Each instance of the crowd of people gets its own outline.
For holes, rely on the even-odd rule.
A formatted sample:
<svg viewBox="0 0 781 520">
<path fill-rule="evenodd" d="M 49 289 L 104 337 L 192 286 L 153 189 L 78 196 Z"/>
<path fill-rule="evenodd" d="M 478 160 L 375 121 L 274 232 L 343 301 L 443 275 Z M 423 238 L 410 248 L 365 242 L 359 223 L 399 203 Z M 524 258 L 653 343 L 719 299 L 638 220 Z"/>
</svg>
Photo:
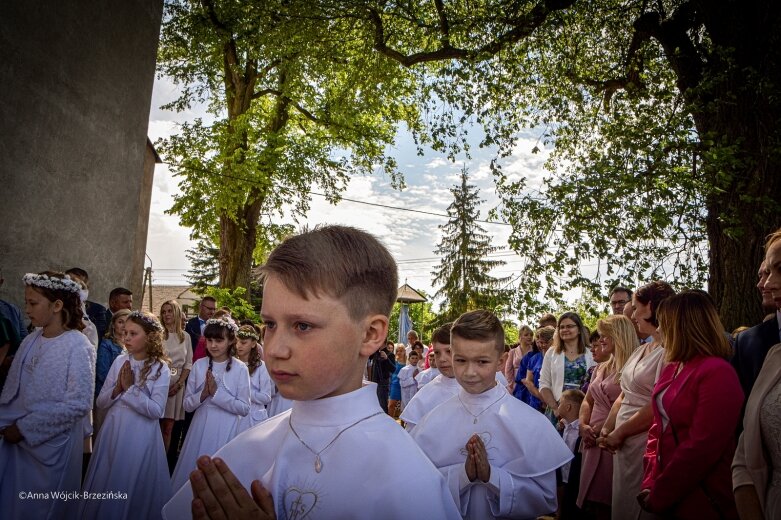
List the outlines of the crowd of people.
<svg viewBox="0 0 781 520">
<path fill-rule="evenodd" d="M 764 322 L 733 333 L 725 332 L 710 296 L 701 290 L 676 291 L 665 281 L 653 281 L 637 288 L 615 287 L 610 292 L 610 311 L 590 332 L 576 312 L 543 315 L 535 327 L 521 326 L 516 345 L 506 345 L 503 324 L 490 310 L 473 310 L 424 337 L 410 330 L 405 344 L 387 341 L 388 319 L 398 284 L 395 261 L 375 237 L 353 228 L 326 226 L 290 238 L 274 250 L 261 270 L 264 286 L 262 324 L 236 320 L 211 297 L 204 297 L 190 320 L 176 301 L 165 301 L 157 315 L 132 310 L 132 293 L 120 287 L 110 294 L 108 309 L 88 299 L 88 274 L 81 268 L 27 274 L 22 281 L 28 327 L 15 307 L 0 300 L 0 506 L 4 517 L 65 518 L 360 518 L 369 513 L 380 518 L 658 518 L 781 519 L 781 230 L 769 236 L 757 286 L 769 313 Z"/>
</svg>

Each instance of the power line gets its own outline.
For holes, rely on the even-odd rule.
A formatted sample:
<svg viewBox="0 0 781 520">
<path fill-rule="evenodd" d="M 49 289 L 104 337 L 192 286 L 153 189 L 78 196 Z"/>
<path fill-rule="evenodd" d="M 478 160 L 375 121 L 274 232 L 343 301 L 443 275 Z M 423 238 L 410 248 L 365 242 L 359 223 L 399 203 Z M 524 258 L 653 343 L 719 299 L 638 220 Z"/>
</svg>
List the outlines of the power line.
<svg viewBox="0 0 781 520">
<path fill-rule="evenodd" d="M 354 203 L 402 211 L 411 212 L 433 216 L 447 218 L 452 218 L 447 214 L 438 213 L 421 210 L 400 207 L 343 197 L 339 197 L 340 201 L 346 201 Z M 219 173 L 203 169 L 197 170 L 213 177 L 227 178 L 241 181 L 260 186 L 263 185 L 259 181 L 235 175 L 223 173 Z M 475 219 L 474 222 L 478 222 L 488 224 L 511 226 L 512 225 L 506 222 Z M 309 190 L 309 194 L 319 196 L 327 199 L 327 195 Z"/>
</svg>

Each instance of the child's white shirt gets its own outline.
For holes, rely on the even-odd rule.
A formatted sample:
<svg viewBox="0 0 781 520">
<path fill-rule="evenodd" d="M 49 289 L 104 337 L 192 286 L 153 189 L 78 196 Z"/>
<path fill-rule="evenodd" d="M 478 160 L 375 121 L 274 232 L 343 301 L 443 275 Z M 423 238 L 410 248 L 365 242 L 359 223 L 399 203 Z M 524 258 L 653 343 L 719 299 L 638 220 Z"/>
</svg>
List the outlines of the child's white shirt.
<svg viewBox="0 0 781 520">
<path fill-rule="evenodd" d="M 504 387 L 498 385 L 480 394 L 470 394 L 463 390 L 435 408 L 422 419 L 410 434 L 443 474 L 464 518 L 476 519 L 495 518 L 534 518 L 557 509 L 555 470 L 572 458 L 572 453 L 546 417 L 508 394 Z M 465 468 L 467 440 L 474 434 L 479 435 L 484 442 L 491 468 L 489 481 L 485 483 L 479 480 L 469 481 Z"/>
</svg>

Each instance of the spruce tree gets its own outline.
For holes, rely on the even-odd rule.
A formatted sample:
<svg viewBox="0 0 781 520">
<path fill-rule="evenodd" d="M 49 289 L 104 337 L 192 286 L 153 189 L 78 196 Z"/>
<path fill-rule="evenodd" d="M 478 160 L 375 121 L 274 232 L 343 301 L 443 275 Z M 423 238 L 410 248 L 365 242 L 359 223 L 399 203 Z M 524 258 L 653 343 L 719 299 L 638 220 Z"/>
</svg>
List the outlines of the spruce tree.
<svg viewBox="0 0 781 520">
<path fill-rule="evenodd" d="M 465 311 L 483 308 L 493 310 L 500 306 L 510 304 L 512 294 L 505 287 L 511 277 L 496 278 L 490 275 L 492 269 L 505 265 L 504 261 L 489 258 L 489 254 L 496 252 L 503 248 L 491 245 L 491 238 L 477 222 L 480 216 L 478 207 L 484 200 L 478 198 L 479 191 L 476 186 L 468 184 L 468 172 L 465 167 L 461 173 L 461 180 L 459 184 L 450 189 L 454 199 L 447 209 L 449 220 L 446 224 L 439 226 L 443 237 L 434 252 L 442 257 L 439 266 L 432 273 L 434 286 L 439 288 L 434 297 L 445 297 L 441 318 L 448 321 L 456 318 Z"/>
</svg>

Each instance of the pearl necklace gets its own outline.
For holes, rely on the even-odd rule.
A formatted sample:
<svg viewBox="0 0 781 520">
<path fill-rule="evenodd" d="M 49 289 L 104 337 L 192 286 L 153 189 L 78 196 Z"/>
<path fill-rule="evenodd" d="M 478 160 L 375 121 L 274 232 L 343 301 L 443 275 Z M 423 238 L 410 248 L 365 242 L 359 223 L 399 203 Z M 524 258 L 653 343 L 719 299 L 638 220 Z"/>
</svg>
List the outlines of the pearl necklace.
<svg viewBox="0 0 781 520">
<path fill-rule="evenodd" d="M 292 424 L 292 413 L 288 420 L 289 427 L 300 443 L 315 455 L 314 469 L 318 473 L 322 472 L 323 464 L 320 455 L 322 453 L 326 450 L 346 431 L 360 423 L 371 418 L 384 413 L 384 411 L 380 411 L 357 421 L 338 432 L 337 434 L 323 449 L 316 451 L 309 446 L 298 434 Z"/>
</svg>

